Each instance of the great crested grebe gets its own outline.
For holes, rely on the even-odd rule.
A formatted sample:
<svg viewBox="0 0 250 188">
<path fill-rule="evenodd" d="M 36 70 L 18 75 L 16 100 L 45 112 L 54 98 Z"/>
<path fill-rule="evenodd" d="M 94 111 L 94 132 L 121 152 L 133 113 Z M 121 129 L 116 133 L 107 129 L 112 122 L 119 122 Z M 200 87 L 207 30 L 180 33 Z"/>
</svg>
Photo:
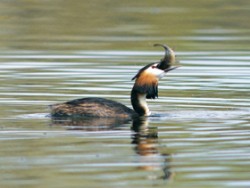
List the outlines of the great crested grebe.
<svg viewBox="0 0 250 188">
<path fill-rule="evenodd" d="M 136 75 L 131 79 L 136 81 L 135 82 L 131 92 L 131 103 L 134 110 L 131 109 L 120 103 L 107 99 L 94 97 L 84 98 L 73 100 L 63 103 L 58 104 L 50 105 L 52 117 L 110 117 L 129 118 L 141 116 L 149 116 L 151 113 L 147 105 L 146 99 L 155 99 L 158 95 L 158 81 L 168 72 L 178 67 L 172 67 L 175 61 L 175 55 L 172 49 L 165 45 L 160 44 L 156 44 L 153 46 L 162 46 L 165 50 L 165 54 L 164 58 L 159 61 L 155 63 L 151 63 L 140 69 Z"/>
</svg>

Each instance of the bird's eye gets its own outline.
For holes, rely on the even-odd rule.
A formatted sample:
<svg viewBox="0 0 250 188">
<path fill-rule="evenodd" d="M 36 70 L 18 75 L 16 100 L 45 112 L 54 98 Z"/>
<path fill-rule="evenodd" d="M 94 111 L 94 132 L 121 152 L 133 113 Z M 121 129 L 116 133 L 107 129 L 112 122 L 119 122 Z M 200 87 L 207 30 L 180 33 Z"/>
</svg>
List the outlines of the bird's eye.
<svg viewBox="0 0 250 188">
<path fill-rule="evenodd" d="M 157 67 L 158 66 L 153 66 L 155 65 L 151 66 L 153 69 Z"/>
</svg>

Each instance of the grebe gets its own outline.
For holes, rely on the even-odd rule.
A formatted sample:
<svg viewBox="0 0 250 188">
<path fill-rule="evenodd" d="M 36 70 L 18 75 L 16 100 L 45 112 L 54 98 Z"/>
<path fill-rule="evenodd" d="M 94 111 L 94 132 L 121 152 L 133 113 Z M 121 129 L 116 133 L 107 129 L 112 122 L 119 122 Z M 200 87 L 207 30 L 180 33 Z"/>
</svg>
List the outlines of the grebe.
<svg viewBox="0 0 250 188">
<path fill-rule="evenodd" d="M 140 69 L 136 75 L 131 79 L 136 81 L 135 82 L 131 92 L 131 103 L 134 110 L 133 110 L 122 104 L 114 101 L 102 98 L 92 97 L 73 100 L 63 103 L 58 104 L 50 105 L 51 111 L 51 116 L 56 118 L 57 117 L 110 117 L 129 118 L 141 116 L 149 116 L 151 113 L 146 103 L 146 99 L 155 99 L 158 95 L 158 81 L 168 72 L 178 67 L 172 67 L 175 61 L 175 55 L 172 49 L 165 45 L 160 44 L 156 44 L 153 46 L 162 46 L 165 50 L 165 54 L 164 58 L 159 61 L 155 63 L 151 63 Z"/>
</svg>

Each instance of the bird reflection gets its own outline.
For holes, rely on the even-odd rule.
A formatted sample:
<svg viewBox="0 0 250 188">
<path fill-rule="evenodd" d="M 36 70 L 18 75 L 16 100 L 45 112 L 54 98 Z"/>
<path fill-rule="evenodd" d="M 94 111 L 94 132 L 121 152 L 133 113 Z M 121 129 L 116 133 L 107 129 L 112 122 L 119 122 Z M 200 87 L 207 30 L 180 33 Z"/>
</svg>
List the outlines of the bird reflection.
<svg viewBox="0 0 250 188">
<path fill-rule="evenodd" d="M 76 118 L 66 117 L 63 117 L 59 118 L 52 118 L 52 126 L 64 126 L 68 129 L 66 130 L 74 130 L 93 131 L 102 131 L 119 129 L 119 127 L 121 127 L 125 124 L 127 124 L 131 122 L 131 120 L 130 119 L 114 118 L 102 118 L 94 117 Z"/>
<path fill-rule="evenodd" d="M 148 121 L 146 117 L 142 117 L 134 120 L 132 126 L 132 131 L 133 129 L 134 133 L 132 136 L 132 144 L 134 144 L 134 149 L 136 153 L 140 156 L 139 160 L 141 161 L 138 161 L 146 165 L 144 165 L 140 167 L 141 169 L 149 171 L 153 171 L 158 169 L 162 169 L 164 175 L 152 177 L 150 178 L 157 179 L 168 179 L 172 178 L 173 173 L 171 171 L 170 165 L 171 155 L 167 153 L 161 153 L 159 150 L 158 136 L 158 132 L 157 127 L 151 127 L 148 125 Z"/>
<path fill-rule="evenodd" d="M 141 118 L 136 118 L 132 120 L 132 124 L 131 129 L 133 131 L 131 144 L 134 146 L 134 150 L 138 157 L 137 159 L 139 164 L 138 168 L 146 171 L 150 171 L 154 172 L 160 169 L 162 171 L 161 175 L 155 175 L 148 177 L 151 179 L 168 179 L 172 178 L 173 174 L 171 171 L 171 165 L 170 167 L 171 160 L 171 156 L 169 153 L 165 153 L 158 151 L 160 150 L 158 140 L 158 132 L 157 127 L 150 127 L 148 121 L 148 117 L 139 117 Z M 90 118 L 53 118 L 51 126 L 64 126 L 68 130 L 91 131 L 97 131 L 118 130 L 122 127 L 126 126 L 131 123 L 131 119 L 113 118 L 95 118 Z"/>
</svg>

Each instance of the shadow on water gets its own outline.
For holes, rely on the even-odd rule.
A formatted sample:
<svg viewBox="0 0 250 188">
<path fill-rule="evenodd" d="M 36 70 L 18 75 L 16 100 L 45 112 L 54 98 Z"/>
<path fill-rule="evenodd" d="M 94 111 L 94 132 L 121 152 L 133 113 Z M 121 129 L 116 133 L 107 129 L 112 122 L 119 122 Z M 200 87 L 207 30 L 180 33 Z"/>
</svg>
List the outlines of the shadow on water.
<svg viewBox="0 0 250 188">
<path fill-rule="evenodd" d="M 131 124 L 131 131 L 132 129 L 131 138 L 131 144 L 133 147 L 135 152 L 138 156 L 137 163 L 142 164 L 138 166 L 138 170 L 148 171 L 146 172 L 161 170 L 163 175 L 155 175 L 147 178 L 154 179 L 160 179 L 167 180 L 172 179 L 174 174 L 171 171 L 171 153 L 165 152 L 160 152 L 159 148 L 158 137 L 158 131 L 157 127 L 151 127 L 149 124 L 148 117 L 135 118 L 131 120 L 130 119 L 114 118 L 98 118 L 94 117 L 78 118 L 72 118 L 68 117 L 66 118 L 52 118 L 51 126 L 62 126 L 71 131 L 110 131 L 119 130 L 124 126 L 122 125 Z"/>
</svg>

